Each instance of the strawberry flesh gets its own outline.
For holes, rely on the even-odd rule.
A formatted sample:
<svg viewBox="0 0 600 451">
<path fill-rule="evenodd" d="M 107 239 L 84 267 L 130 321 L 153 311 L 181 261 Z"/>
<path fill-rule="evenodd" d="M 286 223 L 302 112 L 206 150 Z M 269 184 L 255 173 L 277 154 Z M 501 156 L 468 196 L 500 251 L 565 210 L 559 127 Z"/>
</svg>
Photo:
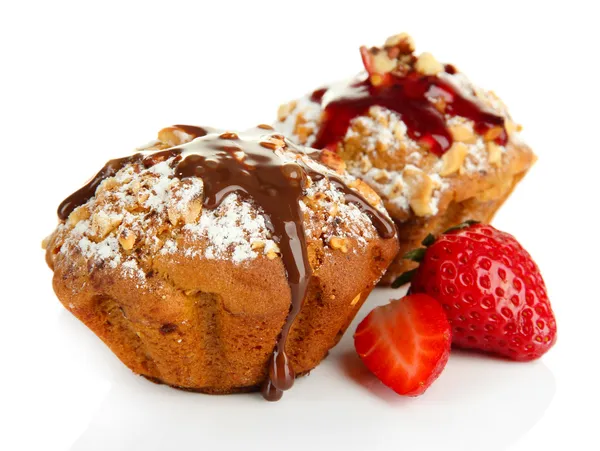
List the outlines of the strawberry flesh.
<svg viewBox="0 0 600 451">
<path fill-rule="evenodd" d="M 441 373 L 448 360 L 451 344 L 451 329 L 444 311 L 438 302 L 430 296 L 422 294 L 414 294 L 376 308 L 359 324 L 354 335 L 355 347 L 360 357 L 369 370 L 386 385 L 401 395 L 417 396 L 423 393 Z"/>
</svg>

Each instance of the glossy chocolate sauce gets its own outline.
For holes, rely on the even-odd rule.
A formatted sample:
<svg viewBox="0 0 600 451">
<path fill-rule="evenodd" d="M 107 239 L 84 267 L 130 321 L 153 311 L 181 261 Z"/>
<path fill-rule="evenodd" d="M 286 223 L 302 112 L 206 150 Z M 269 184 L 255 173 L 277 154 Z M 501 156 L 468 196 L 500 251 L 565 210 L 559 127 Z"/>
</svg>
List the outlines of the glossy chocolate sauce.
<svg viewBox="0 0 600 451">
<path fill-rule="evenodd" d="M 425 146 L 433 153 L 441 155 L 451 147 L 453 140 L 446 124 L 446 115 L 463 117 L 474 121 L 476 132 L 482 134 L 495 127 L 502 127 L 501 131 L 494 141 L 501 145 L 506 144 L 507 136 L 504 126 L 504 118 L 495 114 L 489 110 L 473 95 L 463 92 L 446 79 L 435 76 L 425 76 L 412 72 L 404 76 L 386 74 L 386 82 L 378 86 L 372 84 L 368 75 L 362 76 L 349 83 L 315 90 L 310 97 L 313 102 L 321 104 L 324 114 L 320 128 L 313 147 L 335 149 L 336 145 L 346 134 L 352 119 L 366 114 L 370 107 L 377 105 L 398 113 L 407 127 L 409 137 Z M 436 107 L 429 97 L 442 97 L 444 105 L 443 113 Z M 455 74 L 457 69 L 448 64 L 445 69 L 448 74 Z"/>
<path fill-rule="evenodd" d="M 299 202 L 305 193 L 309 177 L 315 182 L 327 176 L 336 188 L 344 193 L 346 201 L 355 205 L 370 218 L 382 238 L 393 238 L 396 228 L 387 216 L 372 206 L 357 192 L 352 190 L 337 176 L 320 173 L 300 159 L 292 160 L 280 156 L 275 151 L 285 143 L 288 148 L 303 154 L 303 149 L 294 145 L 266 125 L 239 135 L 232 132 L 220 132 L 212 129 L 179 125 L 176 128 L 195 138 L 191 142 L 162 151 L 145 151 L 126 158 L 111 161 L 86 185 L 63 201 L 58 210 L 59 218 L 65 221 L 71 211 L 91 198 L 104 178 L 111 176 L 130 162 L 140 162 L 147 167 L 172 158 L 171 164 L 178 178 L 201 177 L 204 184 L 204 207 L 210 209 L 217 208 L 226 196 L 234 192 L 243 197 L 250 198 L 262 208 L 268 218 L 267 226 L 278 242 L 291 293 L 291 304 L 289 313 L 273 352 L 269 365 L 269 374 L 262 388 L 263 397 L 272 401 L 280 399 L 284 391 L 293 385 L 295 375 L 285 350 L 288 334 L 304 302 L 312 273 L 308 258 L 302 212 Z"/>
</svg>

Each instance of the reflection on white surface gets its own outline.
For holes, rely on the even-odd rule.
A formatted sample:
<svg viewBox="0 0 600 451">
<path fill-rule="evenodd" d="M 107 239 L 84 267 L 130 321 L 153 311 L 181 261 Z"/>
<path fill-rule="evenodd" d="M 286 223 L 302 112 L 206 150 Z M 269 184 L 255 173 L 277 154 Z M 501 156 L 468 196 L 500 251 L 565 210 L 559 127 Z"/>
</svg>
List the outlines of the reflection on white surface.
<svg viewBox="0 0 600 451">
<path fill-rule="evenodd" d="M 374 450 L 379 449 L 431 450 L 448 449 L 475 450 L 503 450 L 522 436 L 540 419 L 555 394 L 554 376 L 543 363 L 518 363 L 454 351 L 445 371 L 425 395 L 418 398 L 400 397 L 377 381 L 364 367 L 354 352 L 351 333 L 360 319 L 374 306 L 402 293 L 397 290 L 379 289 L 373 294 L 344 338 L 325 361 L 307 377 L 301 378 L 279 403 L 267 403 L 257 394 L 214 396 L 183 392 L 153 384 L 131 373 L 105 350 L 100 351 L 101 343 L 85 343 L 98 358 L 93 371 L 109 379 L 112 385 L 100 407 L 92 414 L 88 426 L 72 446 L 72 451 L 119 450 L 161 450 L 178 448 L 264 450 L 279 447 L 286 450 L 313 449 Z M 83 334 L 66 313 L 60 323 L 66 334 Z"/>
</svg>

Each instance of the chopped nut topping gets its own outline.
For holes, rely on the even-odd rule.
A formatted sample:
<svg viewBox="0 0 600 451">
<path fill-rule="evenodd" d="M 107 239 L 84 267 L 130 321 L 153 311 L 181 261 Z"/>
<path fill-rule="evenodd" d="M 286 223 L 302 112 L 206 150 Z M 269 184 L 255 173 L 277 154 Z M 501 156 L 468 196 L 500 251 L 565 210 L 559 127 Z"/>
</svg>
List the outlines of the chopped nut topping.
<svg viewBox="0 0 600 451">
<path fill-rule="evenodd" d="M 500 126 L 496 126 L 491 128 L 485 132 L 484 136 L 484 140 L 487 141 L 492 141 L 496 139 L 501 135 L 504 130 L 504 128 Z"/>
<path fill-rule="evenodd" d="M 239 138 L 239 137 L 236 133 L 232 132 L 225 132 L 218 136 L 222 139 L 234 140 L 238 140 Z"/>
<path fill-rule="evenodd" d="M 198 220 L 203 207 L 201 198 L 197 198 L 192 201 L 189 204 L 183 218 L 185 223 L 185 224 L 189 224 L 196 223 Z"/>
<path fill-rule="evenodd" d="M 405 32 L 392 36 L 387 39 L 384 45 L 386 47 L 399 47 L 402 53 L 410 53 L 414 52 L 415 48 L 415 44 L 413 38 Z"/>
<path fill-rule="evenodd" d="M 444 70 L 443 65 L 436 60 L 431 53 L 423 52 L 418 58 L 415 64 L 415 70 L 420 73 L 424 75 L 436 75 Z"/>
<path fill-rule="evenodd" d="M 124 229 L 121 234 L 120 234 L 118 239 L 120 244 L 124 250 L 131 250 L 133 247 L 135 243 L 136 239 L 136 235 L 131 230 L 125 229 Z"/>
<path fill-rule="evenodd" d="M 390 181 L 390 177 L 388 172 L 385 170 L 381 170 L 373 177 L 376 182 L 381 183 L 386 183 Z"/>
<path fill-rule="evenodd" d="M 360 291 L 353 299 L 350 304 L 352 306 L 356 305 L 360 299 L 362 294 Z"/>
<path fill-rule="evenodd" d="M 379 52 L 374 55 L 373 62 L 373 66 L 376 72 L 384 74 L 384 73 L 388 73 L 394 70 L 396 66 L 397 62 L 393 60 L 388 57 L 387 53 L 383 52 Z"/>
<path fill-rule="evenodd" d="M 502 151 L 501 147 L 492 141 L 491 141 L 486 143 L 486 147 L 488 152 L 488 162 L 492 165 L 497 166 L 501 166 L 502 156 Z"/>
<path fill-rule="evenodd" d="M 343 254 L 348 252 L 348 243 L 346 239 L 338 237 L 333 237 L 329 240 L 329 244 L 332 249 L 337 250 L 341 250 Z"/>
<path fill-rule="evenodd" d="M 449 127 L 449 131 L 454 141 L 471 144 L 476 142 L 477 137 L 471 128 L 466 125 L 462 124 L 456 124 L 458 125 L 453 125 Z"/>
<path fill-rule="evenodd" d="M 430 202 L 433 194 L 434 184 L 431 178 L 424 172 L 417 168 L 409 167 L 404 170 L 404 179 L 409 189 L 409 204 L 414 213 L 418 216 L 426 216 L 432 214 L 433 212 Z"/>
<path fill-rule="evenodd" d="M 439 175 L 444 176 L 448 176 L 457 172 L 461 168 L 466 157 L 469 151 L 469 149 L 467 145 L 461 142 L 455 142 L 448 151 L 443 154 L 442 159 L 442 163 L 443 165 Z"/>
<path fill-rule="evenodd" d="M 254 250 L 259 250 L 264 248 L 265 247 L 265 243 L 264 241 L 256 240 L 258 241 L 253 241 L 251 244 L 251 249 Z"/>
<path fill-rule="evenodd" d="M 284 122 L 287 118 L 296 107 L 298 102 L 294 101 L 289 102 L 289 103 L 281 105 L 278 110 L 278 120 Z"/>
<path fill-rule="evenodd" d="M 67 222 L 68 226 L 74 227 L 77 223 L 90 217 L 90 212 L 87 206 L 83 205 L 75 209 L 69 216 Z"/>
<path fill-rule="evenodd" d="M 332 169 L 339 174 L 343 174 L 346 170 L 346 164 L 342 158 L 336 153 L 326 149 L 324 149 L 321 153 L 320 157 L 320 161 L 327 166 Z"/>
<path fill-rule="evenodd" d="M 120 224 L 122 220 L 122 215 L 109 215 L 103 211 L 99 211 L 92 216 L 91 221 L 91 230 L 94 237 L 100 240 L 104 239 L 111 231 L 117 228 Z"/>
<path fill-rule="evenodd" d="M 194 137 L 175 127 L 167 127 L 160 130 L 158 134 L 158 138 L 161 142 L 166 144 L 171 147 L 177 146 L 191 141 Z"/>
</svg>

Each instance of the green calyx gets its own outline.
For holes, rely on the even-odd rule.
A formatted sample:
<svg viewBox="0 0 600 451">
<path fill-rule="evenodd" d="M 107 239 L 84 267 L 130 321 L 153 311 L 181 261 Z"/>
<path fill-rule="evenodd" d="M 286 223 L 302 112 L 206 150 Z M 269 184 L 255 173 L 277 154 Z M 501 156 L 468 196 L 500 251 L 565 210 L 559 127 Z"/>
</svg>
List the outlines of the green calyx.
<svg viewBox="0 0 600 451">
<path fill-rule="evenodd" d="M 422 247 L 417 248 L 409 251 L 403 255 L 403 259 L 410 260 L 418 263 L 422 262 L 428 247 L 435 243 L 437 239 L 433 234 L 428 234 L 421 242 Z M 391 287 L 394 288 L 398 288 L 411 281 L 418 268 L 414 268 L 414 269 L 404 272 L 392 282 Z M 471 220 L 467 220 L 448 229 L 441 234 L 444 234 L 458 230 L 464 229 L 479 223 L 479 221 Z"/>
</svg>

